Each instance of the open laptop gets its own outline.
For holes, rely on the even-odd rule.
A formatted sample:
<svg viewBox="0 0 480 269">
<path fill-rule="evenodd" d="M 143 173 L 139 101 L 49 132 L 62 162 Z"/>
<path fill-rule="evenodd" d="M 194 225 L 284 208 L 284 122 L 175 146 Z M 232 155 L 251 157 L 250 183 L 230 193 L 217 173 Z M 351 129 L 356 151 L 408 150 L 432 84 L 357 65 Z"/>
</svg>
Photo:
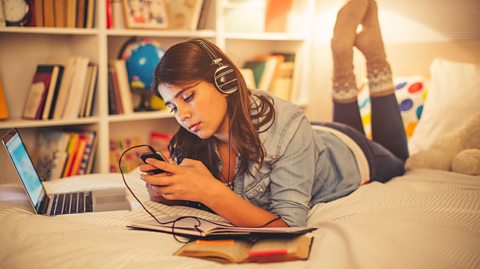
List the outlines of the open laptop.
<svg viewBox="0 0 480 269">
<path fill-rule="evenodd" d="M 127 199 L 125 190 L 121 188 L 64 193 L 47 194 L 47 193 L 27 151 L 24 143 L 17 129 L 13 128 L 7 134 L 3 136 L 2 141 L 6 149 L 8 154 L 14 165 L 22 182 L 34 210 L 38 214 L 51 216 L 63 214 L 68 214 L 105 211 L 123 210 L 130 209 L 130 205 Z"/>
</svg>

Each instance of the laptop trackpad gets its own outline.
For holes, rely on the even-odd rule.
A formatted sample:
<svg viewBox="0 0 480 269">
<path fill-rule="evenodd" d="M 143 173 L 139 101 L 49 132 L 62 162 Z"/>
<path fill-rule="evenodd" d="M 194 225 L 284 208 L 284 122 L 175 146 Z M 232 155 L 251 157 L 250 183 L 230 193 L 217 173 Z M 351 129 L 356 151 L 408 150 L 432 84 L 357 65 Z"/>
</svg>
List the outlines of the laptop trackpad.
<svg viewBox="0 0 480 269">
<path fill-rule="evenodd" d="M 102 211 L 123 210 L 130 210 L 130 205 L 126 197 L 126 193 L 124 189 L 115 189 L 111 190 L 97 190 L 93 192 L 93 211 L 96 212 Z"/>
</svg>

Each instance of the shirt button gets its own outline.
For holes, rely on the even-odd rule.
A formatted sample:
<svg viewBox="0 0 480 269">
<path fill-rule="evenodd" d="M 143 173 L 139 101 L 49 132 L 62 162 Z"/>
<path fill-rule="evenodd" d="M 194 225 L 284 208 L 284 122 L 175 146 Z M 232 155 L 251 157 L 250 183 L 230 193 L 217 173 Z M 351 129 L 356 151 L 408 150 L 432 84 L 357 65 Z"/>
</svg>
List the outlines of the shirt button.
<svg viewBox="0 0 480 269">
<path fill-rule="evenodd" d="M 262 187 L 260 187 L 259 190 L 261 192 L 263 192 L 264 191 Z"/>
</svg>

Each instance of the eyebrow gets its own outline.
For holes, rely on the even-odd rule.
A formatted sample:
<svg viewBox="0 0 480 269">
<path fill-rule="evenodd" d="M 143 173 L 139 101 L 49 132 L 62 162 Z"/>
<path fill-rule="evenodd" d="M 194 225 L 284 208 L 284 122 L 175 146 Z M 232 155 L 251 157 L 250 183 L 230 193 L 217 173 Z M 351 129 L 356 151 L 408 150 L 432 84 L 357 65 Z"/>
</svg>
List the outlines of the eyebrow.
<svg viewBox="0 0 480 269">
<path fill-rule="evenodd" d="M 182 89 L 177 93 L 175 95 L 173 98 L 173 99 L 177 99 L 178 97 L 179 96 L 184 92 L 198 85 L 201 81 L 200 81 L 198 82 L 197 82 L 192 85 L 186 87 Z M 166 100 L 165 105 L 167 105 L 171 104 L 171 102 Z"/>
</svg>

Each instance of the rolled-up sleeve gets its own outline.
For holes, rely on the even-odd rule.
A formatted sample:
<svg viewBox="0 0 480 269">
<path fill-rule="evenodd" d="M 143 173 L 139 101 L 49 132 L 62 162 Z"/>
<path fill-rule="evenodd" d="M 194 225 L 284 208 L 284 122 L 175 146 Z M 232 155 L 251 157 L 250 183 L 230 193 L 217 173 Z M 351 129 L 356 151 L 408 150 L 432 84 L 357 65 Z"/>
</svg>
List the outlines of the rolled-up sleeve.
<svg viewBox="0 0 480 269">
<path fill-rule="evenodd" d="M 277 159 L 271 164 L 270 183 L 271 196 L 270 203 L 270 211 L 279 216 L 290 226 L 306 226 L 306 221 L 309 209 L 309 205 L 312 195 L 312 188 L 314 180 L 317 148 L 314 137 L 314 133 L 310 124 L 306 118 L 302 117 L 301 121 L 298 125 L 298 128 L 288 128 L 289 134 L 285 134 L 277 149 L 279 154 Z"/>
</svg>

